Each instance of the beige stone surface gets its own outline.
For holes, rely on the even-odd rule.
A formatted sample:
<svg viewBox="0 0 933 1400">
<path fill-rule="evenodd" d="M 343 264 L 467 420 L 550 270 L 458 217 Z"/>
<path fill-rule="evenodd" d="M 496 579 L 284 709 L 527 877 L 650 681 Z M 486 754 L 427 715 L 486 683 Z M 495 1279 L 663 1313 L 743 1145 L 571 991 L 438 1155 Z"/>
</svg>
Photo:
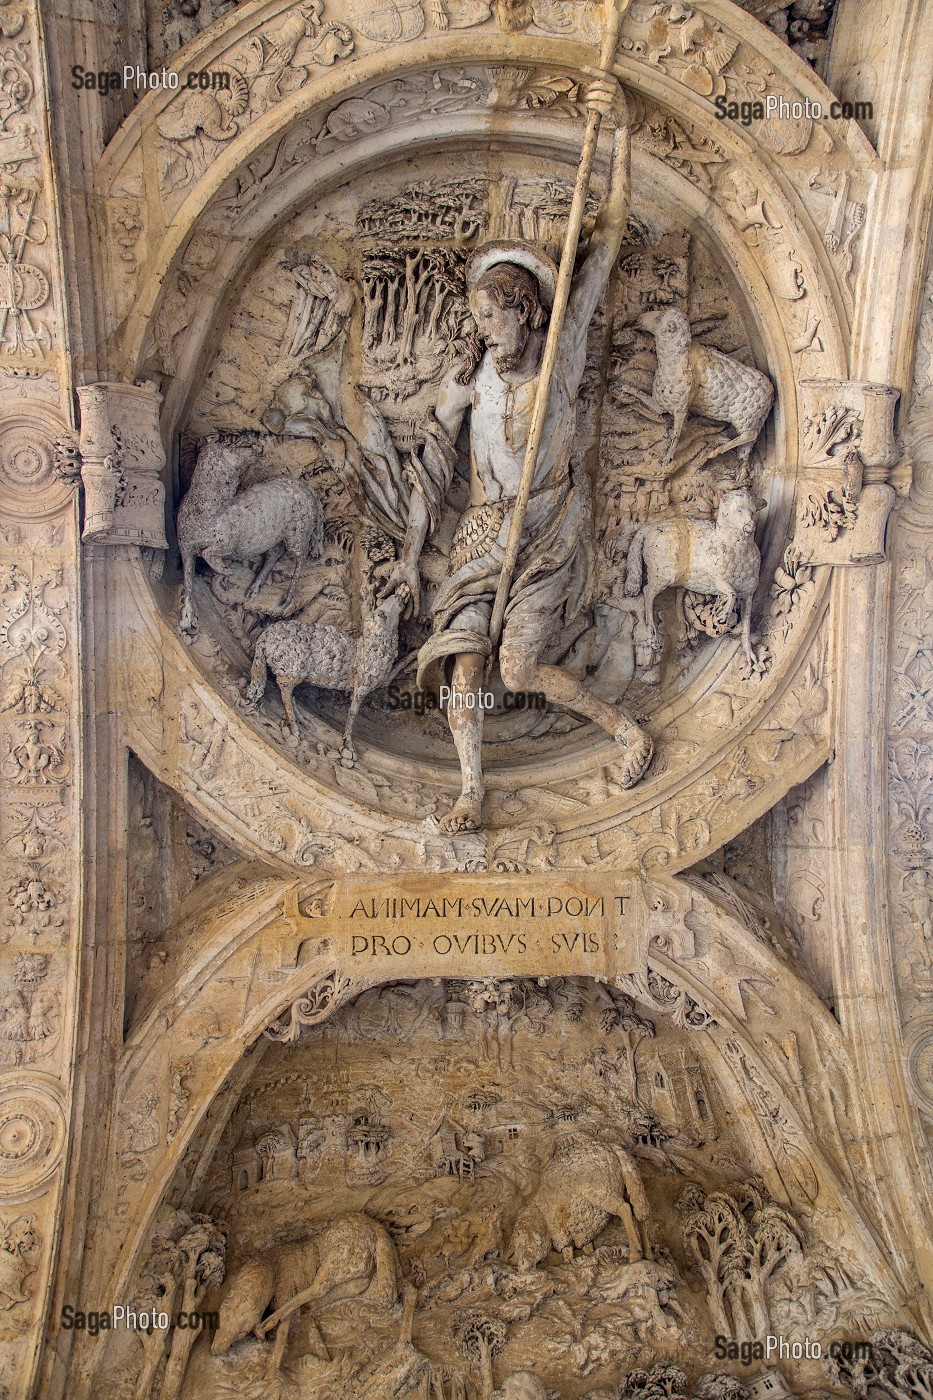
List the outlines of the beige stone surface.
<svg viewBox="0 0 933 1400">
<path fill-rule="evenodd" d="M 929 1397 L 932 1386 L 933 750 L 930 525 L 933 496 L 933 271 L 930 256 L 933 13 L 915 0 L 601 5 L 583 0 L 105 0 L 7 0 L 0 21 L 0 1396 L 116 1400 L 764 1400 L 768 1395 Z M 150 1330 L 125 1325 L 127 1310 L 168 1319 Z"/>
</svg>

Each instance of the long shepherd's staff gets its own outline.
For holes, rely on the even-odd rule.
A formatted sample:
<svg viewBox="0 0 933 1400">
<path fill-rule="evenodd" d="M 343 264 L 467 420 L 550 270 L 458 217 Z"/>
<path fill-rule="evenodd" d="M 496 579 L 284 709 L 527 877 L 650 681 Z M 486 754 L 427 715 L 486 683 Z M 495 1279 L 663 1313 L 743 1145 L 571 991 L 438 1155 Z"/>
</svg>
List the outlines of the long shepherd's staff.
<svg viewBox="0 0 933 1400">
<path fill-rule="evenodd" d="M 523 527 L 532 488 L 550 395 L 550 388 L 557 357 L 559 340 L 569 299 L 572 277 L 601 123 L 601 113 L 590 110 L 588 115 L 581 157 L 577 175 L 534 403 L 528 440 L 502 567 L 498 582 L 490 626 L 490 640 L 494 649 L 501 635 L 506 607 L 519 552 Z M 614 58 L 621 18 L 630 0 L 605 0 L 606 21 L 601 43 L 599 63 L 601 71 L 609 74 Z"/>
</svg>

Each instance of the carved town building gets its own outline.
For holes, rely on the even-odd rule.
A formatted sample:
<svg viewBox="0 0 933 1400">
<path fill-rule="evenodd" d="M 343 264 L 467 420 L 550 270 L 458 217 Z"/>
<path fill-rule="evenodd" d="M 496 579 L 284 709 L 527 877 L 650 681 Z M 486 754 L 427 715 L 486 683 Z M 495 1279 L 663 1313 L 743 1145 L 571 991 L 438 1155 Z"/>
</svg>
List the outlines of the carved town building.
<svg viewBox="0 0 933 1400">
<path fill-rule="evenodd" d="M 0 1057 L 0 1396 L 109 1400 L 733 1400 L 933 1395 L 933 640 L 933 156 L 933 4 L 892 0 L 281 0 L 0 0 Z M 168 1321 L 147 1330 L 121 1324 L 121 1308 Z"/>
</svg>

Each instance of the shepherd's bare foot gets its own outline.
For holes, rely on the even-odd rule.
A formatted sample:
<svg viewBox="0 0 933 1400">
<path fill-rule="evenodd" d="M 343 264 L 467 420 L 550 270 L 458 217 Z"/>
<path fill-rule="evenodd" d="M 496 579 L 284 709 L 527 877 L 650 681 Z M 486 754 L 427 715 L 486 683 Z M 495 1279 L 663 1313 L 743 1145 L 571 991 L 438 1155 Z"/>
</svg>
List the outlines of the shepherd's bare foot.
<svg viewBox="0 0 933 1400">
<path fill-rule="evenodd" d="M 625 720 L 616 731 L 614 737 L 622 752 L 622 771 L 620 782 L 622 787 L 629 788 L 635 785 L 645 773 L 653 755 L 653 743 L 649 735 L 631 720 Z"/>
<path fill-rule="evenodd" d="M 450 835 L 465 832 L 473 832 L 481 830 L 481 817 L 482 797 L 474 794 L 467 793 L 462 795 L 450 812 L 439 823 L 439 830 L 444 834 Z"/>
</svg>

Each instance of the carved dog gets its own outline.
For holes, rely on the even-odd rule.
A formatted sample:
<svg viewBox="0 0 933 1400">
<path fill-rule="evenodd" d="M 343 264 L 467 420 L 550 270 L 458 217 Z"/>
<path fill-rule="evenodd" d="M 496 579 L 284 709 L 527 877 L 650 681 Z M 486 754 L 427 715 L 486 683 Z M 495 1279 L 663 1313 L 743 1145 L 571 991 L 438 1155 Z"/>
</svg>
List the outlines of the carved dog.
<svg viewBox="0 0 933 1400">
<path fill-rule="evenodd" d="M 290 1318 L 302 1307 L 318 1309 L 348 1298 L 364 1298 L 380 1307 L 391 1308 L 398 1299 L 398 1265 L 395 1247 L 383 1227 L 362 1213 L 350 1213 L 321 1224 L 311 1239 L 282 1246 L 245 1262 L 234 1275 L 220 1308 L 219 1326 L 210 1350 L 219 1356 L 252 1331 L 261 1336 L 278 1328 L 274 1358 L 276 1368 L 284 1350 Z M 315 1352 L 323 1361 L 330 1358 L 322 1336 L 312 1337 Z M 276 1310 L 269 1318 L 262 1320 L 271 1303 Z"/>
<path fill-rule="evenodd" d="M 628 554 L 625 593 L 630 597 L 643 596 L 643 623 L 656 647 L 660 641 L 654 618 L 655 598 L 667 588 L 677 587 L 704 595 L 714 595 L 720 600 L 717 612 L 726 621 L 738 604 L 741 613 L 743 646 L 750 665 L 756 664 L 750 637 L 752 599 L 759 580 L 760 554 L 754 538 L 757 503 L 749 489 L 743 488 L 723 492 L 715 522 L 680 518 L 648 521 L 635 532 Z"/>
<path fill-rule="evenodd" d="M 572 1137 L 560 1143 L 543 1170 L 536 1190 L 519 1212 L 511 1235 L 511 1258 L 520 1270 L 533 1269 L 553 1248 L 572 1258 L 573 1248 L 581 1249 L 590 1244 L 612 1215 L 621 1219 L 628 1240 L 630 1261 L 643 1258 L 643 1246 L 636 1223 L 648 1218 L 648 1203 L 633 1158 L 621 1148 L 604 1144 L 588 1137 Z"/>
</svg>

